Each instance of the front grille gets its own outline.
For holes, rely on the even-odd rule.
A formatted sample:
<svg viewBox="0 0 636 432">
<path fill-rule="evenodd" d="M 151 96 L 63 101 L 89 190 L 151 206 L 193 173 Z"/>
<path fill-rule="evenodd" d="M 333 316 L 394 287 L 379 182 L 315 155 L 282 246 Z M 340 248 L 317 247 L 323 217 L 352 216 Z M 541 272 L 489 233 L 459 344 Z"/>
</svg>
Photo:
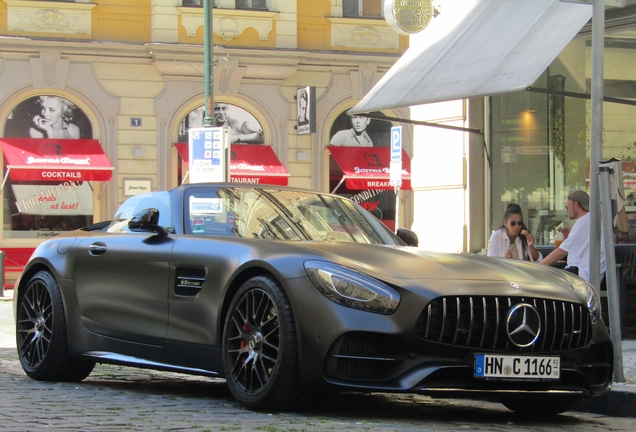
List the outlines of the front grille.
<svg viewBox="0 0 636 432">
<path fill-rule="evenodd" d="M 591 385 L 604 385 L 611 381 L 613 368 L 613 352 L 611 344 L 607 343 L 600 344 L 593 344 L 590 348 L 581 358 L 579 364 L 579 368 L 586 380 Z"/>
<path fill-rule="evenodd" d="M 355 359 L 343 358 L 337 360 L 337 372 L 340 377 L 348 379 L 377 379 L 381 374 L 382 364 L 377 361 L 362 359 Z"/>
<path fill-rule="evenodd" d="M 588 346 L 592 337 L 592 329 L 588 310 L 586 306 L 577 303 L 525 297 L 473 296 L 448 296 L 434 299 L 421 314 L 416 325 L 416 333 L 425 340 L 464 347 L 508 351 L 555 351 L 572 349 Z M 528 347 L 521 348 L 511 343 L 506 329 L 508 313 L 512 307 L 521 303 L 525 303 L 533 306 L 539 314 L 541 329 L 535 343 Z"/>
<path fill-rule="evenodd" d="M 333 355 L 336 362 L 335 366 L 338 377 L 346 379 L 361 380 L 366 380 L 371 379 L 378 380 L 385 379 L 391 372 L 392 369 L 402 361 L 395 357 L 395 348 L 381 338 L 371 335 L 366 335 L 354 333 L 346 334 L 342 339 L 337 354 Z"/>
</svg>

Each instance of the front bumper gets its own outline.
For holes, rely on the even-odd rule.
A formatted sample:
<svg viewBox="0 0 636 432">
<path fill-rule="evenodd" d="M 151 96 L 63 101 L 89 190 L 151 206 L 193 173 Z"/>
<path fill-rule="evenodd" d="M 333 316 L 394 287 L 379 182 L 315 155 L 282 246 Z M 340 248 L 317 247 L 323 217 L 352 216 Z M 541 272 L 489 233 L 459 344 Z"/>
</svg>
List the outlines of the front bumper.
<svg viewBox="0 0 636 432">
<path fill-rule="evenodd" d="M 298 328 L 301 378 L 309 388 L 338 389 L 365 391 L 410 392 L 442 397 L 504 396 L 513 392 L 516 396 L 559 397 L 586 397 L 602 394 L 610 389 L 613 356 L 612 345 L 604 325 L 600 323 L 594 326 L 590 343 L 578 348 L 546 351 L 516 352 L 525 355 L 559 355 L 561 359 L 561 378 L 556 381 L 510 381 L 474 378 L 474 357 L 476 353 L 512 353 L 516 351 L 456 346 L 452 344 L 431 342 L 418 334 L 417 320 L 430 302 L 411 292 L 401 292 L 402 298 L 400 306 L 394 314 L 382 315 L 350 309 L 333 303 L 320 294 L 306 278 L 286 281 Z"/>
</svg>

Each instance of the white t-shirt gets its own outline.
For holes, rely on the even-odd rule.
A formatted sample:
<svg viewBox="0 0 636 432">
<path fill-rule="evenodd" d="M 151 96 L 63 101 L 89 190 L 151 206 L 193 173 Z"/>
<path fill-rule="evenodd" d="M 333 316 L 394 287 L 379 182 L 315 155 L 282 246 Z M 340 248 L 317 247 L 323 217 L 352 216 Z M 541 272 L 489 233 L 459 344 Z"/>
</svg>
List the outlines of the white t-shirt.
<svg viewBox="0 0 636 432">
<path fill-rule="evenodd" d="M 569 234 L 568 238 L 564 240 L 560 247 L 564 251 L 568 252 L 567 261 L 567 267 L 578 267 L 579 271 L 579 276 L 589 281 L 589 257 L 590 215 L 588 213 L 578 219 Z M 604 246 L 601 242 L 601 274 L 605 274 L 605 261 Z"/>
</svg>

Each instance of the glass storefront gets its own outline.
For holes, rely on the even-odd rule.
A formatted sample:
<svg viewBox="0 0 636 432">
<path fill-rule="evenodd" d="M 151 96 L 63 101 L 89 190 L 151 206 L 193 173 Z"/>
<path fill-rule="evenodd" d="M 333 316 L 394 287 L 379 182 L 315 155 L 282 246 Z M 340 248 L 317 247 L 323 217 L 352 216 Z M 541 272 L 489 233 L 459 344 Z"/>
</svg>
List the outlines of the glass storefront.
<svg viewBox="0 0 636 432">
<path fill-rule="evenodd" d="M 565 204 L 568 191 L 579 189 L 589 192 L 589 179 L 591 102 L 588 98 L 528 91 L 523 91 L 491 97 L 492 153 L 492 201 L 492 229 L 498 229 L 502 222 L 502 216 L 507 205 L 512 202 L 520 204 L 528 228 L 534 234 L 538 245 L 552 245 L 558 235 L 557 226 L 573 224 L 567 218 Z M 636 107 L 627 103 L 604 102 L 603 149 L 602 156 L 604 160 L 616 157 L 622 160 L 626 208 L 631 227 L 630 232 L 616 233 L 615 238 L 618 243 L 636 243 L 636 209 L 634 201 L 636 187 Z M 538 88 L 581 95 L 590 94 L 590 81 L 586 73 L 586 47 L 584 42 L 575 41 L 547 70 L 533 86 Z M 630 50 L 625 49 L 607 54 L 604 96 L 625 99 L 636 99 L 636 80 L 614 79 L 616 70 L 629 64 L 626 60 L 636 59 L 636 55 Z M 616 64 L 615 59 L 621 59 L 624 64 Z"/>
</svg>

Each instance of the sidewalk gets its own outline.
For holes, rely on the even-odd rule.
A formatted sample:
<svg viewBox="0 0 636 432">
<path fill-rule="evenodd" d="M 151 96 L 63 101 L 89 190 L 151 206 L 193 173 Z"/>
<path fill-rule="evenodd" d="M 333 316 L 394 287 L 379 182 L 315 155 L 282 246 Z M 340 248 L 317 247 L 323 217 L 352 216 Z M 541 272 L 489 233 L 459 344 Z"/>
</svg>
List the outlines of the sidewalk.
<svg viewBox="0 0 636 432">
<path fill-rule="evenodd" d="M 636 417 L 636 340 L 632 339 L 622 341 L 623 367 L 625 379 L 625 383 L 613 383 L 611 391 L 601 396 L 580 401 L 572 410 L 618 417 Z M 15 348 L 14 324 L 12 314 L 12 290 L 7 290 L 4 297 L 0 297 L 0 348 Z"/>
<path fill-rule="evenodd" d="M 621 383 L 614 383 L 610 392 L 596 398 L 587 399 L 578 403 L 573 410 L 619 417 L 636 417 L 636 340 L 631 339 L 629 340 L 623 340 L 622 347 L 623 367 L 625 382 Z"/>
</svg>

